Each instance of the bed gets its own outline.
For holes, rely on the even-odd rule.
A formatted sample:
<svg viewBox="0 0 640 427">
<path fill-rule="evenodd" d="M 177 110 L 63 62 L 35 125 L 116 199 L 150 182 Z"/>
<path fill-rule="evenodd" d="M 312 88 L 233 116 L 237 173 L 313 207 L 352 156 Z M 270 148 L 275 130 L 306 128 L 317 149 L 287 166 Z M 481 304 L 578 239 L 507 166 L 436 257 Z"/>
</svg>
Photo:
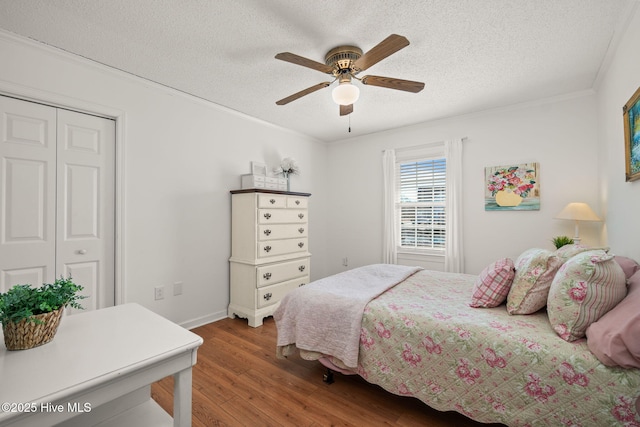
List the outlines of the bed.
<svg viewBox="0 0 640 427">
<path fill-rule="evenodd" d="M 501 423 L 511 426 L 639 426 L 640 369 L 633 367 L 607 366 L 590 350 L 585 337 L 569 341 L 560 337 L 560 332 L 550 320 L 551 309 L 542 308 L 528 315 L 510 314 L 504 303 L 491 307 L 471 307 L 470 302 L 481 276 L 412 269 L 404 272 L 367 296 L 360 315 L 360 323 L 342 319 L 336 324 L 331 321 L 346 309 L 340 305 L 349 300 L 351 292 L 340 290 L 340 283 L 358 283 L 352 271 L 316 281 L 287 295 L 274 315 L 278 331 L 277 354 L 283 358 L 297 350 L 304 359 L 317 360 L 344 373 L 354 373 L 394 394 L 416 397 L 431 407 L 443 411 L 455 410 L 476 421 L 487 423 Z M 324 343 L 334 341 L 337 331 L 350 322 L 354 330 L 343 334 L 348 342 L 356 335 L 357 357 L 354 364 L 352 355 L 332 342 L 328 350 Z M 567 260 L 559 258 L 552 272 L 558 276 Z M 376 265 L 362 268 L 374 271 L 377 278 L 386 265 Z M 329 289 L 328 306 L 322 302 L 323 288 Z M 311 325 L 306 329 L 302 326 L 309 317 Z M 344 347 L 355 345 L 345 342 Z"/>
</svg>

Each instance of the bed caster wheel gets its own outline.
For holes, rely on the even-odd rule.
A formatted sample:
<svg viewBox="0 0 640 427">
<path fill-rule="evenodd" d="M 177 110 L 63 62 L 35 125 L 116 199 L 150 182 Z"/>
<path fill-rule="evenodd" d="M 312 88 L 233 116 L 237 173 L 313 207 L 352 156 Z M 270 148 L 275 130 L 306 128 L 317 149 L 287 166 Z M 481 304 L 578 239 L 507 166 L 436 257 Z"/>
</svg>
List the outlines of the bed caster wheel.
<svg viewBox="0 0 640 427">
<path fill-rule="evenodd" d="M 327 371 L 323 376 L 323 382 L 330 384 L 334 383 L 334 374 L 332 370 L 331 369 L 327 369 Z"/>
</svg>

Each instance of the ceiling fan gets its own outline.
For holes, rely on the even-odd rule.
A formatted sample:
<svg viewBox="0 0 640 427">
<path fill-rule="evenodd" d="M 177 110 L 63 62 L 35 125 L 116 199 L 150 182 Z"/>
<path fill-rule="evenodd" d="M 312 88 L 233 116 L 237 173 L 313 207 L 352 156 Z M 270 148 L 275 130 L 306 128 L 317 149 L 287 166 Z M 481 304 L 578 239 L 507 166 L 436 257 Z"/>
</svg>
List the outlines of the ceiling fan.
<svg viewBox="0 0 640 427">
<path fill-rule="evenodd" d="M 424 83 L 388 77 L 369 75 L 360 78 L 356 75 L 410 44 L 409 41 L 403 36 L 392 34 L 367 52 L 363 54 L 362 50 L 355 46 L 339 46 L 329 51 L 325 57 L 325 64 L 288 52 L 279 53 L 274 58 L 303 66 L 334 76 L 334 80 L 317 84 L 280 100 L 275 103 L 279 105 L 284 105 L 309 94 L 329 86 L 337 80 L 340 84 L 333 90 L 332 95 L 335 102 L 340 105 L 340 116 L 347 115 L 353 112 L 353 103 L 359 98 L 359 88 L 351 84 L 352 79 L 359 80 L 362 84 L 406 91 L 414 93 L 420 92 L 424 87 Z"/>
</svg>

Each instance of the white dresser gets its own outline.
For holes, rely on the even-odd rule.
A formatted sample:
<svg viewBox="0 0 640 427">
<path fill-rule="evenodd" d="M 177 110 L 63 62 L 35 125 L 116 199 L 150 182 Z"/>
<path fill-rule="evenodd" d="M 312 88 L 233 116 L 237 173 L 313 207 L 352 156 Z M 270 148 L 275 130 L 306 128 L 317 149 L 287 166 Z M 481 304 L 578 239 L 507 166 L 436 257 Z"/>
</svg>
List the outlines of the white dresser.
<svg viewBox="0 0 640 427">
<path fill-rule="evenodd" d="M 231 190 L 232 204 L 232 243 L 230 263 L 230 303 L 228 309 L 229 318 L 236 316 L 248 319 L 249 326 L 256 327 L 262 325 L 264 317 L 272 315 L 277 308 L 279 302 L 286 293 L 309 282 L 310 272 L 310 254 L 308 250 L 308 202 L 310 194 L 257 189 Z"/>
</svg>

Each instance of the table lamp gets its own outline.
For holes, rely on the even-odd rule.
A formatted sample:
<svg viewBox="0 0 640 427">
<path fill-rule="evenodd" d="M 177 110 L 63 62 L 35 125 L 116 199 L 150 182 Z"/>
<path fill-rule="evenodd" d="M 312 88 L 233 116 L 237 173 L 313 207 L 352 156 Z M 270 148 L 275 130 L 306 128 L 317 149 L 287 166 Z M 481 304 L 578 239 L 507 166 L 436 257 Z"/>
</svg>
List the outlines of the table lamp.
<svg viewBox="0 0 640 427">
<path fill-rule="evenodd" d="M 595 213 L 587 203 L 573 202 L 564 207 L 565 208 L 554 217 L 557 219 L 573 220 L 575 223 L 575 235 L 573 238 L 575 244 L 580 244 L 579 231 L 579 221 L 602 221 Z"/>
</svg>

